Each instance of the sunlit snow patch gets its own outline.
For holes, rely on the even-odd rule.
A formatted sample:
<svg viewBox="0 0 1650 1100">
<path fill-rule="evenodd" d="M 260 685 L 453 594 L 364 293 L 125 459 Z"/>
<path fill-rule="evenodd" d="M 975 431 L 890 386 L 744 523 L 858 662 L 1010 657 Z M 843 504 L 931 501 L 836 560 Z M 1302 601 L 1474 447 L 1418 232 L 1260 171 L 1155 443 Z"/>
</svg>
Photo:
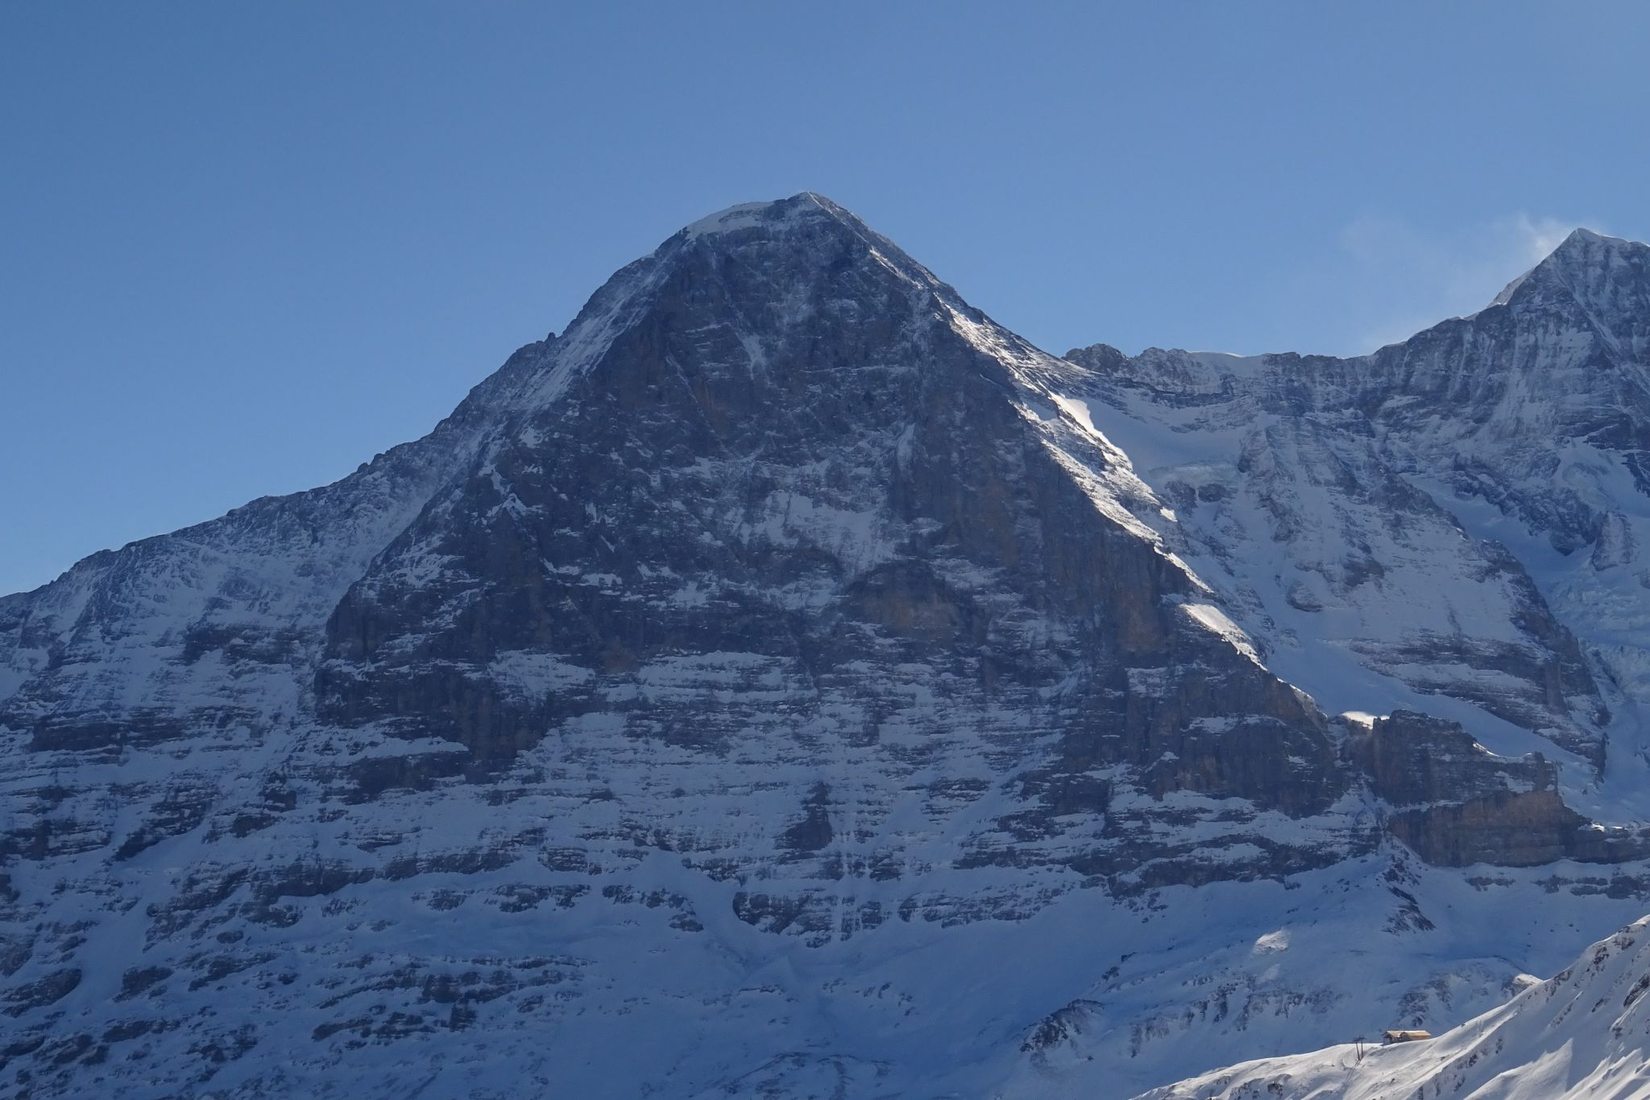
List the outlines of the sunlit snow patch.
<svg viewBox="0 0 1650 1100">
<path fill-rule="evenodd" d="M 1256 663 L 1261 664 L 1258 653 L 1246 633 L 1222 611 L 1211 603 L 1184 603 L 1179 605 L 1181 610 L 1204 628 L 1219 635 L 1241 653 Z"/>
</svg>

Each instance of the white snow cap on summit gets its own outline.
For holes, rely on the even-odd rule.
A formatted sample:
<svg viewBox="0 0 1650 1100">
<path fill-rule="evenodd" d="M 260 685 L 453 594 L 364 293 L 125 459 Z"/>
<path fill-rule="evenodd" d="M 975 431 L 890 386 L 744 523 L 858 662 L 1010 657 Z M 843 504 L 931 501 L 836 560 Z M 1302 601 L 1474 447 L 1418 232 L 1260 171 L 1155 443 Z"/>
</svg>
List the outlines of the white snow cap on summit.
<svg viewBox="0 0 1650 1100">
<path fill-rule="evenodd" d="M 760 223 L 763 215 L 774 204 L 765 202 L 752 202 L 735 205 L 700 219 L 686 226 L 684 231 L 691 237 L 723 232 L 750 227 Z"/>
<path fill-rule="evenodd" d="M 691 238 L 755 227 L 783 216 L 782 208 L 791 207 L 787 214 L 811 212 L 813 208 L 833 214 L 840 208 L 828 199 L 814 192 L 804 191 L 785 199 L 737 204 L 698 220 L 685 227 L 684 231 Z"/>
</svg>

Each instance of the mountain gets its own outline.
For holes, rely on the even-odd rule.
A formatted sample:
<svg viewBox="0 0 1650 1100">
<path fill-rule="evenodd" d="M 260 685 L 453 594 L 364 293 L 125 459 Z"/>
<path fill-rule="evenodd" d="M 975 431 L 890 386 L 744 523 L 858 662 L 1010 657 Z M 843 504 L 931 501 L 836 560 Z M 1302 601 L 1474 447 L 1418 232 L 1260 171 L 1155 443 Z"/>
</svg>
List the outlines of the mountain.
<svg viewBox="0 0 1650 1100">
<path fill-rule="evenodd" d="M 1650 1016 L 1644 996 L 1650 985 L 1650 918 L 1644 918 L 1591 946 L 1566 969 L 1547 981 L 1534 981 L 1508 1003 L 1431 1040 L 1367 1048 L 1351 1043 L 1310 1054 L 1255 1061 L 1147 1093 L 1137 1100 L 1306 1100 L 1314 1097 L 1358 1100 L 1445 1095 L 1473 1100 L 1630 1100 L 1650 1094 Z"/>
<path fill-rule="evenodd" d="M 1594 811 L 1645 814 L 1646 750 L 1641 714 L 1650 696 L 1650 653 L 1644 646 L 1650 573 L 1638 550 L 1650 533 L 1650 464 L 1650 248 L 1578 230 L 1481 313 L 1444 322 L 1406 341 L 1354 360 L 1278 355 L 1249 358 L 1152 350 L 1131 359 L 1101 344 L 1067 354 L 1091 369 L 1108 434 L 1128 451 L 1144 479 L 1174 510 L 1181 554 L 1216 588 L 1262 647 L 1268 665 L 1333 711 L 1415 707 L 1459 721 L 1487 746 L 1510 752 L 1558 749 L 1574 798 Z"/>
<path fill-rule="evenodd" d="M 1632 620 L 1636 483 L 1613 479 L 1633 430 L 1598 428 L 1643 350 L 1642 255 L 1621 242 L 1577 237 L 1489 309 L 1361 361 L 1120 354 L 1099 346 L 1056 359 L 995 324 L 890 242 L 826 198 L 809 194 L 713 214 L 612 276 L 562 334 L 521 349 L 427 437 L 379 456 L 343 481 L 87 559 L 43 589 L 0 599 L 1 1007 L 8 1019 L 0 1081 L 20 1095 L 488 1096 L 525 1089 L 580 1095 L 1121 1095 L 1242 1056 L 1322 1044 L 1380 1014 L 1450 1023 L 1499 1003 L 1511 982 L 1641 911 L 1646 886 L 1631 628 L 1610 636 L 1578 610 L 1605 591 Z M 1434 386 L 1482 396 L 1488 418 L 1475 434 L 1400 392 Z M 1561 566 L 1586 547 L 1605 588 L 1587 589 Z M 1548 484 L 1538 474 L 1559 451 L 1582 473 Z M 1564 409 L 1546 411 L 1527 388 L 1552 376 Z M 1517 355 L 1526 381 L 1485 382 Z M 1569 435 L 1531 443 L 1537 421 Z"/>
</svg>

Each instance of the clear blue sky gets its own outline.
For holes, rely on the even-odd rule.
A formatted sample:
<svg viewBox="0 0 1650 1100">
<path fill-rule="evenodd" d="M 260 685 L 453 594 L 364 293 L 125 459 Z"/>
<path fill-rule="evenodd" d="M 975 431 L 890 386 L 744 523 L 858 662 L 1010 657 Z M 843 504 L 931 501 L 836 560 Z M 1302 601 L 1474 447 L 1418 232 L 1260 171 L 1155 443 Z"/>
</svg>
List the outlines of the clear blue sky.
<svg viewBox="0 0 1650 1100">
<path fill-rule="evenodd" d="M 1639 3 L 881 3 L 568 5 L 513 3 L 12 3 L 0 6 L 0 593 L 39 585 L 88 552 L 212 517 L 250 498 L 331 481 L 392 444 L 422 434 L 516 346 L 561 328 L 607 274 L 695 218 L 734 203 L 817 189 L 858 212 L 999 320 L 1057 353 L 1079 343 L 1354 353 L 1483 303 L 1574 223 L 1640 239 L 1650 236 L 1650 5 Z"/>
</svg>

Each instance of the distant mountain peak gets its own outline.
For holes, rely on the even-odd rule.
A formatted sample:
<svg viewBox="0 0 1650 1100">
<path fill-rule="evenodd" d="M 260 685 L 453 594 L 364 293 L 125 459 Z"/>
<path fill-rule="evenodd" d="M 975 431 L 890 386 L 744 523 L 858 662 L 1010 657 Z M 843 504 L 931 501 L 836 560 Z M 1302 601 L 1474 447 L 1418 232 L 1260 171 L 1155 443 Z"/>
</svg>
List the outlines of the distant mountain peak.
<svg viewBox="0 0 1650 1100">
<path fill-rule="evenodd" d="M 1641 280 L 1650 269 L 1650 246 L 1627 239 L 1605 235 L 1579 226 L 1570 232 L 1543 260 L 1508 284 L 1492 302 L 1492 306 L 1508 305 L 1523 287 L 1563 288 L 1581 299 L 1591 298 L 1618 282 L 1622 273 L 1635 271 Z"/>
<path fill-rule="evenodd" d="M 1646 257 L 1650 257 L 1650 246 L 1632 240 L 1601 234 L 1585 228 L 1577 227 L 1538 265 L 1536 269 L 1555 269 L 1586 278 L 1590 274 L 1597 275 L 1622 264 L 1643 263 Z"/>
<path fill-rule="evenodd" d="M 1598 241 L 1616 240 L 1618 238 L 1611 238 L 1593 231 L 1584 227 L 1575 227 L 1566 237 L 1559 247 L 1561 249 L 1579 242 L 1584 243 Z"/>
</svg>

